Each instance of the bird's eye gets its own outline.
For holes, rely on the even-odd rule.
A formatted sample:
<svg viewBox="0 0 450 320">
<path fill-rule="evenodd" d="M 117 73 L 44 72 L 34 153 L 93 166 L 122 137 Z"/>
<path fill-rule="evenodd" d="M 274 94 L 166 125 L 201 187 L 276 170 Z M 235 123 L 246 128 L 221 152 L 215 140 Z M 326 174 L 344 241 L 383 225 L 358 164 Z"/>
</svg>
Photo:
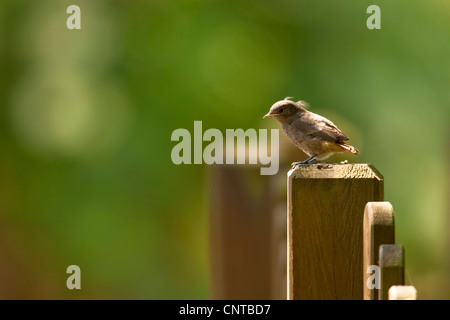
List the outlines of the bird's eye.
<svg viewBox="0 0 450 320">
<path fill-rule="evenodd" d="M 282 113 L 283 111 L 282 107 L 280 110 L 279 108 L 279 113 Z"/>
</svg>

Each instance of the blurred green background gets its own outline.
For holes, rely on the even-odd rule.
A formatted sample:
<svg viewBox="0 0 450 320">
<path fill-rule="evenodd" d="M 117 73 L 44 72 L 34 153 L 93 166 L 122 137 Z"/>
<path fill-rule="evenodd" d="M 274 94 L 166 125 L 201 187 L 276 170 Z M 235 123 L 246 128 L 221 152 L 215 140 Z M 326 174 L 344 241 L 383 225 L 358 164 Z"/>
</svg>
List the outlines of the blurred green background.
<svg viewBox="0 0 450 320">
<path fill-rule="evenodd" d="M 358 157 L 346 157 L 352 162 L 372 162 L 385 178 L 385 199 L 393 204 L 396 215 L 397 241 L 406 247 L 407 281 L 415 286 L 421 299 L 450 299 L 450 236 L 449 165 L 450 149 L 450 2 L 446 0 L 312 1 L 263 0 L 243 1 L 162 0 L 156 1 L 50 1 L 3 0 L 0 6 L 0 298 L 211 299 L 209 256 L 207 167 L 200 165 L 173 165 L 169 154 L 175 143 L 170 140 L 172 130 L 185 127 L 192 132 L 194 120 L 203 120 L 203 128 L 263 128 L 271 124 L 261 119 L 273 102 L 289 96 L 310 102 L 312 111 L 330 118 L 346 132 L 361 152 Z M 72 292 L 66 288 L 66 267 L 72 264 L 81 266 L 82 290 Z M 71 3 L 81 7 L 82 30 L 68 30 L 66 9 Z M 366 9 L 372 3 L 381 7 L 381 30 L 368 30 Z"/>
</svg>

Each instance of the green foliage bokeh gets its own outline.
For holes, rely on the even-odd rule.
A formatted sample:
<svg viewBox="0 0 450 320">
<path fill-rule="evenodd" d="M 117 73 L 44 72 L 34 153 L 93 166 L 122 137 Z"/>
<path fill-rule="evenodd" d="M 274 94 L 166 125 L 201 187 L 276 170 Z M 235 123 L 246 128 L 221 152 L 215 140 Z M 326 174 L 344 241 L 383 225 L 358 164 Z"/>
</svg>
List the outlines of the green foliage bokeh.
<svg viewBox="0 0 450 320">
<path fill-rule="evenodd" d="M 289 96 L 310 102 L 313 111 L 328 116 L 348 129 L 353 142 L 362 152 L 355 161 L 373 163 L 385 178 L 385 199 L 394 205 L 396 218 L 397 241 L 406 247 L 408 275 L 406 280 L 415 285 L 421 298 L 450 298 L 448 274 L 449 179 L 450 61 L 450 2 L 445 0 L 423 1 L 287 1 L 209 1 L 205 0 L 163 1 L 45 1 L 10 0 L 0 3 L 0 246 L 1 298 L 81 298 L 202 299 L 211 297 L 208 249 L 208 215 L 205 165 L 175 166 L 170 159 L 172 130 L 185 127 L 192 132 L 194 120 L 202 120 L 204 128 L 262 128 L 261 118 L 273 102 Z M 81 292 L 69 292 L 65 287 L 65 268 L 73 263 L 81 267 L 83 280 Z M 79 5 L 82 12 L 82 30 L 73 31 L 66 29 L 66 8 L 71 4 Z M 366 9 L 371 3 L 381 6 L 382 30 L 368 30 Z"/>
</svg>

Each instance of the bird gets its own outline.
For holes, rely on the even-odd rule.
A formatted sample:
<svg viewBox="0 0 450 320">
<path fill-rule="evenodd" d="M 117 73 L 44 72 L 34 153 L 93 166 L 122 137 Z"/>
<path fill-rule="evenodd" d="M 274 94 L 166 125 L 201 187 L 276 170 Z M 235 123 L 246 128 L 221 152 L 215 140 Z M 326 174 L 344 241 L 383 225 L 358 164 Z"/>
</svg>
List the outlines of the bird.
<svg viewBox="0 0 450 320">
<path fill-rule="evenodd" d="M 313 164 L 326 159 L 335 153 L 344 152 L 349 152 L 353 154 L 358 154 L 359 150 L 352 146 L 344 142 L 350 139 L 332 122 L 324 117 L 307 110 L 310 105 L 306 102 L 301 100 L 296 102 L 290 97 L 286 97 L 285 99 L 278 101 L 271 106 L 270 110 L 263 118 L 273 117 L 281 123 L 282 129 L 291 142 L 310 157 L 305 160 L 292 163 L 293 167 L 302 164 Z"/>
</svg>

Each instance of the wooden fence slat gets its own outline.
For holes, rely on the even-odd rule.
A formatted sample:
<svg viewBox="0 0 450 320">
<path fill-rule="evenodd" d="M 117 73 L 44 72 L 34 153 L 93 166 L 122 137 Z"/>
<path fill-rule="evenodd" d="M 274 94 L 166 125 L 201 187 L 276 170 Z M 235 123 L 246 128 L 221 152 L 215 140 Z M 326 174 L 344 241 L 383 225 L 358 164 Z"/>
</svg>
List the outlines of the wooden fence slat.
<svg viewBox="0 0 450 320">
<path fill-rule="evenodd" d="M 287 296 L 287 277 L 286 273 L 287 267 L 287 229 L 286 212 L 287 208 L 285 198 L 283 202 L 275 206 L 272 217 L 272 247 L 271 262 L 272 266 L 271 293 L 272 291 L 271 299 L 276 300 L 286 300 Z"/>
<path fill-rule="evenodd" d="M 240 299 L 260 300 L 271 299 L 273 295 L 270 280 L 273 273 L 272 241 L 272 214 L 274 205 L 272 187 L 272 177 L 260 176 L 260 165 L 216 165 L 210 167 L 210 249 L 213 299 L 242 300 Z"/>
<path fill-rule="evenodd" d="M 392 244 L 382 244 L 379 249 L 379 263 L 381 279 L 380 280 L 379 300 L 388 300 L 389 296 L 389 289 L 393 286 L 404 285 L 404 261 L 405 263 L 404 249 L 402 245 Z"/>
<path fill-rule="evenodd" d="M 391 286 L 389 290 L 389 300 L 416 300 L 417 298 L 417 292 L 414 286 Z"/>
<path fill-rule="evenodd" d="M 378 300 L 378 289 L 374 288 L 371 290 L 367 284 L 367 281 L 371 274 L 367 272 L 369 266 L 378 264 L 379 258 L 379 246 L 383 244 L 395 244 L 395 234 L 394 211 L 390 202 L 368 202 L 365 207 L 364 213 L 363 240 L 363 249 L 364 253 L 363 258 L 363 275 L 364 297 L 365 300 Z"/>
<path fill-rule="evenodd" d="M 315 164 L 313 165 L 301 165 L 289 171 L 288 176 L 288 299 L 363 299 L 363 275 L 361 271 L 363 267 L 363 222 L 364 208 L 368 201 L 383 201 L 383 177 L 371 164 Z"/>
</svg>

